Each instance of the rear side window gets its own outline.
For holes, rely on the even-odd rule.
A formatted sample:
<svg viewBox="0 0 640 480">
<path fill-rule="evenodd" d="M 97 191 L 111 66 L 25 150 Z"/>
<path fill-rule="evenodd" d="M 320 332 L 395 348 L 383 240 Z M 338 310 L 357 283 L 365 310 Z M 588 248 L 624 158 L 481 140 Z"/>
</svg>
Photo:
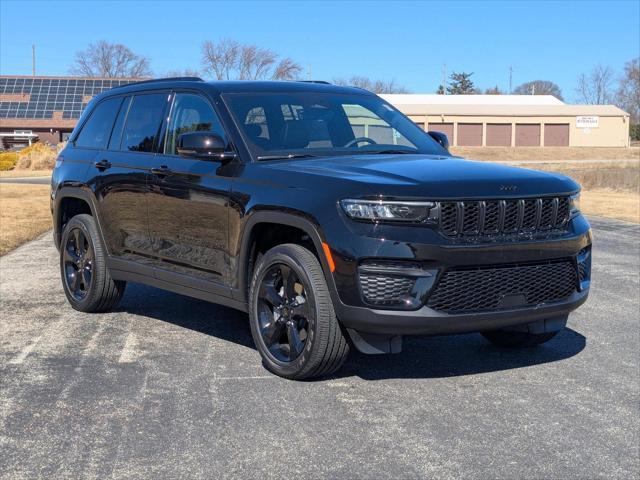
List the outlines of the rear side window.
<svg viewBox="0 0 640 480">
<path fill-rule="evenodd" d="M 76 146 L 80 147 L 102 149 L 106 148 L 108 142 L 110 137 L 115 118 L 118 113 L 122 101 L 122 97 L 118 97 L 105 100 L 97 105 L 80 132 L 75 142 Z"/>
<path fill-rule="evenodd" d="M 167 93 L 161 93 L 159 94 L 152 94 L 140 95 L 133 97 L 122 136 L 121 150 L 141 152 L 151 152 L 159 132 L 167 102 Z"/>
</svg>

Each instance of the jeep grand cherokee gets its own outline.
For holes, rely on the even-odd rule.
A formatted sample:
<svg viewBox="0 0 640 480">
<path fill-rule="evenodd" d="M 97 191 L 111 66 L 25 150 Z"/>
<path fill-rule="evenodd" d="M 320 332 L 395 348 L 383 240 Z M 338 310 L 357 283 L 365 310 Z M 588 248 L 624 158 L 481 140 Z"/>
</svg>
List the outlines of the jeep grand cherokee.
<svg viewBox="0 0 640 480">
<path fill-rule="evenodd" d="M 331 374 L 342 365 L 351 347 L 370 354 L 400 352 L 403 335 L 478 332 L 500 347 L 545 343 L 565 326 L 568 314 L 586 300 L 590 284 L 591 228 L 578 209 L 579 185 L 564 176 L 453 157 L 443 134 L 425 132 L 384 100 L 367 91 L 317 82 L 204 82 L 193 77 L 142 82 L 109 90 L 91 101 L 57 160 L 52 180 L 51 203 L 64 292 L 73 308 L 87 313 L 112 309 L 124 294 L 126 282 L 140 282 L 248 312 L 254 341 L 267 369 L 285 378 L 302 379 Z"/>
</svg>

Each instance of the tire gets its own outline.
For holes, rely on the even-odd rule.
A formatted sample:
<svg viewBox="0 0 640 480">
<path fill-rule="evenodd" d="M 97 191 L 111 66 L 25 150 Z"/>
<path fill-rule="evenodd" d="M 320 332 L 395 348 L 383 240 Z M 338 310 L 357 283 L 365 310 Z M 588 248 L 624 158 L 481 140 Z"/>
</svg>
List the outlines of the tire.
<svg viewBox="0 0 640 480">
<path fill-rule="evenodd" d="M 316 257 L 304 247 L 294 244 L 284 244 L 271 249 L 258 260 L 251 283 L 249 299 L 251 332 L 257 349 L 262 357 L 264 366 L 276 375 L 290 379 L 300 380 L 329 375 L 340 368 L 348 356 L 349 348 L 346 337 L 336 317 L 323 271 Z"/>
<path fill-rule="evenodd" d="M 496 330 L 498 331 L 489 331 L 481 333 L 484 338 L 494 345 L 501 347 L 513 348 L 520 347 L 532 347 L 549 341 L 558 333 L 557 331 L 535 334 L 531 333 L 516 331 Z"/>
<path fill-rule="evenodd" d="M 65 226 L 62 234 L 60 248 L 60 268 L 63 287 L 66 296 L 73 309 L 83 312 L 103 312 L 110 311 L 121 299 L 125 290 L 126 282 L 113 280 L 106 265 L 106 252 L 101 241 L 94 218 L 87 214 L 80 214 L 72 218 Z"/>
</svg>

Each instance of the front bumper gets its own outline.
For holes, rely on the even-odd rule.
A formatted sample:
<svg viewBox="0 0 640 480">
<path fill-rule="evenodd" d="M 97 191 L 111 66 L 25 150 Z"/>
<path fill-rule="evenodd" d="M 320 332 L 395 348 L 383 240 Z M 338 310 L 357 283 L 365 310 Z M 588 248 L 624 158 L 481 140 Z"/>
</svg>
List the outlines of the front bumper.
<svg viewBox="0 0 640 480">
<path fill-rule="evenodd" d="M 461 333 L 504 328 L 553 318 L 564 317 L 587 300 L 590 272 L 586 272 L 587 280 L 578 284 L 575 292 L 561 301 L 487 311 L 456 313 L 447 313 L 427 307 L 429 292 L 416 296 L 417 300 L 405 310 L 375 306 L 367 303 L 360 287 L 358 267 L 364 261 L 372 259 L 405 262 L 419 262 L 424 268 L 442 273 L 454 268 L 551 261 L 565 259 L 579 263 L 580 253 L 591 246 L 591 233 L 588 222 L 580 216 L 572 220 L 569 230 L 560 237 L 499 243 L 455 244 L 432 230 L 409 228 L 402 229 L 353 225 L 349 235 L 345 235 L 344 224 L 341 235 L 328 239 L 333 249 L 336 269 L 331 280 L 336 314 L 345 327 L 362 333 L 392 335 L 414 334 L 419 335 L 429 335 Z M 431 292 L 435 289 L 437 282 L 431 282 Z"/>
<path fill-rule="evenodd" d="M 456 314 L 447 314 L 439 312 L 424 306 L 418 310 L 411 311 L 385 310 L 378 310 L 370 308 L 349 306 L 342 304 L 336 308 L 338 317 L 346 327 L 364 333 L 390 335 L 435 335 L 473 332 L 497 329 L 530 323 L 541 320 L 566 316 L 573 310 L 577 308 L 587 300 L 588 289 L 575 293 L 566 301 L 542 306 L 478 313 Z"/>
</svg>

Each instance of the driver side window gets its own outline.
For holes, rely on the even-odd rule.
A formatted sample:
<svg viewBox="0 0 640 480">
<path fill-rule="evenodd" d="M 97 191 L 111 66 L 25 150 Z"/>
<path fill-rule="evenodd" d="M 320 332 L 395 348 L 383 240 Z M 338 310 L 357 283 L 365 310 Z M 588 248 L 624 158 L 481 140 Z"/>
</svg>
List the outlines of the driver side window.
<svg viewBox="0 0 640 480">
<path fill-rule="evenodd" d="M 177 154 L 176 149 L 177 142 L 179 135 L 190 132 L 201 131 L 211 132 L 217 134 L 226 141 L 226 136 L 219 120 L 217 116 L 207 101 L 195 94 L 185 93 L 177 93 L 175 99 L 168 125 L 164 153 L 171 155 Z"/>
</svg>

